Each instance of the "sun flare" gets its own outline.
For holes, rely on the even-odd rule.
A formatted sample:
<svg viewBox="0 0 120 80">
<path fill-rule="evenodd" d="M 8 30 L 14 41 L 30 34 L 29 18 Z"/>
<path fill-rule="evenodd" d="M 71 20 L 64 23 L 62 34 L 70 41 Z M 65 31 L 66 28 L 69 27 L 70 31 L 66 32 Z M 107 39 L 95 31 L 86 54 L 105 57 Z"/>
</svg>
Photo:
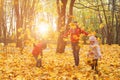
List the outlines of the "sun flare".
<svg viewBox="0 0 120 80">
<path fill-rule="evenodd" d="M 38 30 L 38 31 L 40 34 L 44 34 L 48 33 L 49 27 L 50 26 L 46 23 L 43 22 L 41 23 L 37 26 Z"/>
</svg>

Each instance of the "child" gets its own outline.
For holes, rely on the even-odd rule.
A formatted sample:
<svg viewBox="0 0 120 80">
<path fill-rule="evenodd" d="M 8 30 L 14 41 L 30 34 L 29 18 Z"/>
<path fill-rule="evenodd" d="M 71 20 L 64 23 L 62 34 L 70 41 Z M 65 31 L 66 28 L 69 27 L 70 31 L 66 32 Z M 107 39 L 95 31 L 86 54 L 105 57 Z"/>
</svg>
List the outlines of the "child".
<svg viewBox="0 0 120 80">
<path fill-rule="evenodd" d="M 90 43 L 89 48 L 90 48 L 87 56 L 92 59 L 92 61 L 90 65 L 91 65 L 92 69 L 93 69 L 97 72 L 98 72 L 97 69 L 98 63 L 98 59 L 101 58 L 101 54 L 99 45 L 98 44 L 97 40 L 95 36 L 90 36 L 89 39 Z"/>
<path fill-rule="evenodd" d="M 76 67 L 79 66 L 79 50 L 80 52 L 79 39 L 80 35 L 83 34 L 87 36 L 88 34 L 88 33 L 80 28 L 79 27 L 77 21 L 74 21 L 73 25 L 75 26 L 71 26 L 71 27 L 64 35 L 63 34 L 64 38 L 68 36 L 69 34 L 70 36 L 71 43 L 72 49 L 72 51 L 74 59 L 75 65 Z"/>
<path fill-rule="evenodd" d="M 34 45 L 34 47 L 32 51 L 32 53 L 36 61 L 36 65 L 37 67 L 41 67 L 42 66 L 42 52 L 44 48 L 45 50 L 46 46 L 47 46 L 45 41 L 41 40 L 37 45 Z M 41 58 L 37 58 L 40 56 Z"/>
</svg>

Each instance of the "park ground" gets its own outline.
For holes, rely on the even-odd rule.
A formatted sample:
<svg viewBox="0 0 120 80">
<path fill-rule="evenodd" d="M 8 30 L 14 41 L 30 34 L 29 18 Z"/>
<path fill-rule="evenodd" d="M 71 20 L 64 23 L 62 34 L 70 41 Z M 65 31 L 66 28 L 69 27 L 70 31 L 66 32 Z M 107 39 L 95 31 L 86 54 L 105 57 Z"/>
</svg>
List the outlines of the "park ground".
<svg viewBox="0 0 120 80">
<path fill-rule="evenodd" d="M 83 45 L 80 51 L 80 63 L 78 67 L 73 67 L 74 63 L 74 61 L 71 49 L 70 50 L 70 46 L 67 46 L 66 52 L 62 54 L 56 53 L 55 52 L 55 45 L 48 45 L 48 47 L 47 49 L 43 51 L 43 55 L 42 62 L 43 67 L 39 68 L 35 66 L 35 61 L 31 53 L 31 49 L 33 48 L 25 47 L 22 53 L 21 53 L 18 51 L 20 50 L 15 47 L 7 47 L 7 50 L 3 51 L 0 52 L 0 80 L 120 80 L 120 46 L 116 45 L 117 44 L 109 45 L 105 44 L 107 45 L 101 45 L 102 59 L 98 61 L 99 65 L 98 69 L 100 73 L 96 74 L 95 71 L 91 70 L 91 67 L 85 62 L 87 62 L 87 58 L 86 56 L 88 49 L 88 45 Z M 0 48 L 2 50 L 1 48 L 3 47 Z"/>
</svg>

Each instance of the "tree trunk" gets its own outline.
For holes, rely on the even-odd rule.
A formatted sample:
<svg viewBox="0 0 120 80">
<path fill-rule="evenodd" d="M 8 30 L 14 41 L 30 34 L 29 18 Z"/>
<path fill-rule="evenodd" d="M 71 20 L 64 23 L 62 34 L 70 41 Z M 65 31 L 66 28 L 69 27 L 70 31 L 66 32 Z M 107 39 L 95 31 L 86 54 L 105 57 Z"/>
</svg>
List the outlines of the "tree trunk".
<svg viewBox="0 0 120 80">
<path fill-rule="evenodd" d="M 2 32 L 2 28 L 0 23 L 0 38 L 1 40 Z M 1 21 L 0 20 L 0 22 L 1 22 Z"/>
<path fill-rule="evenodd" d="M 97 1 L 97 7 L 98 11 L 99 23 L 102 24 L 103 22 L 100 12 L 100 10 L 98 4 L 98 0 Z M 103 45 L 105 41 L 104 28 L 104 26 L 101 30 L 100 28 L 100 32 L 102 36 L 101 35 L 102 43 Z"/>
<path fill-rule="evenodd" d="M 57 0 L 58 16 L 58 28 L 57 28 L 59 32 L 58 38 L 57 45 L 56 53 L 64 53 L 65 49 L 66 42 L 64 41 L 62 36 L 63 36 L 64 31 L 61 31 L 62 28 L 65 27 L 65 18 L 66 8 L 67 0 L 61 0 L 61 1 L 63 5 L 60 7 L 59 0 Z"/>
<path fill-rule="evenodd" d="M 66 29 L 67 31 L 69 28 L 69 24 L 71 23 L 73 14 L 73 8 L 75 1 L 76 0 L 71 0 L 70 4 L 69 11 L 68 19 Z"/>
<path fill-rule="evenodd" d="M 58 30 L 60 33 L 58 37 L 58 40 L 56 52 L 59 53 L 63 53 L 65 50 L 66 42 L 64 41 L 62 35 L 63 37 L 64 31 L 61 32 L 61 27 L 67 28 L 65 29 L 68 30 L 69 28 L 69 24 L 72 20 L 72 17 L 70 16 L 73 16 L 73 8 L 75 0 L 71 0 L 69 10 L 69 12 L 67 24 L 65 27 L 65 23 L 66 19 L 65 16 L 66 12 L 66 8 L 67 0 L 61 0 L 62 4 L 63 2 L 63 7 L 62 5 L 60 9 L 59 2 L 59 0 L 57 0 L 57 5 L 59 6 L 57 6 L 59 18 L 58 16 Z"/>
<path fill-rule="evenodd" d="M 108 23 L 112 23 L 110 25 L 110 33 L 111 37 L 110 35 L 111 39 L 110 37 L 110 42 L 112 45 L 115 41 L 114 42 L 115 36 L 114 38 L 115 34 L 114 25 L 115 20 L 114 22 L 115 10 L 115 4 L 116 0 L 112 0 L 111 3 L 112 7 L 111 12 L 111 21 Z M 109 20 L 110 20 L 110 19 L 109 18 Z"/>
<path fill-rule="evenodd" d="M 19 30 L 22 26 L 21 25 L 21 18 L 19 17 L 21 17 L 20 13 L 21 9 L 20 11 L 20 5 L 19 0 L 14 0 L 15 4 L 15 8 L 16 18 L 16 28 L 17 38 L 17 42 L 16 46 L 21 48 L 22 46 L 22 40 L 19 38 L 20 36 L 21 31 L 20 33 Z"/>
<path fill-rule="evenodd" d="M 3 41 L 4 45 L 7 45 L 6 39 L 8 38 L 6 38 L 7 28 L 5 24 L 3 24 L 3 32 L 4 38 L 3 39 L 4 43 Z"/>
<path fill-rule="evenodd" d="M 1 7 L 0 5 L 0 35 L 1 41 L 2 43 L 3 31 L 3 21 L 4 23 L 3 15 L 3 11 L 4 13 L 3 8 L 3 4 L 4 4 L 3 0 L 0 1 L 1 5 L 0 3 Z"/>
<path fill-rule="evenodd" d="M 118 36 L 117 34 L 118 38 L 118 43 L 120 47 L 120 24 L 119 22 L 118 31 Z"/>
<path fill-rule="evenodd" d="M 110 38 L 111 40 L 110 33 L 110 25 L 108 24 L 108 20 L 106 14 L 105 8 L 104 7 L 103 2 L 104 1 L 100 0 L 101 2 L 102 7 L 105 20 L 107 28 L 107 36 L 106 34 L 107 38 L 107 44 L 111 45 L 111 43 Z"/>
<path fill-rule="evenodd" d="M 115 15 L 116 23 L 116 44 L 118 44 L 118 30 L 119 24 L 117 15 Z"/>
<path fill-rule="evenodd" d="M 116 44 L 119 44 L 120 46 L 120 13 L 119 15 L 120 11 L 120 8 L 118 9 L 119 11 L 115 14 L 116 24 Z M 120 0 L 119 1 L 120 3 Z M 120 5 L 120 4 L 119 3 L 119 5 Z"/>
<path fill-rule="evenodd" d="M 62 35 L 63 37 L 63 33 L 60 33 L 59 37 L 58 35 L 58 41 L 57 46 L 56 53 L 64 53 L 66 44 L 65 40 L 64 42 Z"/>
</svg>

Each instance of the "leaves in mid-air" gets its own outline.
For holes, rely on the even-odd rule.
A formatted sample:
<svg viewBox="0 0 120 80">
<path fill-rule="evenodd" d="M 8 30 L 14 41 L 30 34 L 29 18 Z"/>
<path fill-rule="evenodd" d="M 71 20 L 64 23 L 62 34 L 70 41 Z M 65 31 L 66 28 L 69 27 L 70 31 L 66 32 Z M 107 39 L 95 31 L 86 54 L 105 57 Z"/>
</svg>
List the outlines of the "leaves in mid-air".
<svg viewBox="0 0 120 80">
<path fill-rule="evenodd" d="M 4 47 L 4 51 L 1 51 L 3 47 L 1 44 L 0 49 L 0 71 L 0 79 L 7 80 L 13 79 L 14 80 L 32 80 L 30 79 L 39 80 L 46 80 L 44 79 L 51 80 L 71 80 L 75 79 L 80 80 L 80 79 L 85 80 L 119 80 L 120 78 L 120 49 L 119 51 L 120 46 L 116 45 L 101 45 L 102 59 L 98 61 L 98 68 L 99 72 L 97 75 L 93 69 L 92 71 L 90 65 L 89 67 L 90 62 L 87 62 L 88 60 L 86 56 L 86 52 L 87 53 L 89 48 L 88 45 L 83 45 L 81 48 L 79 58 L 80 56 L 80 63 L 78 67 L 73 67 L 74 63 L 74 60 L 73 55 L 71 50 L 66 50 L 66 52 L 62 54 L 56 54 L 54 50 L 55 46 L 56 45 L 50 44 L 48 45 L 48 49 L 46 49 L 43 53 L 42 63 L 43 67 L 39 68 L 36 67 L 36 63 L 33 56 L 32 56 L 31 52 L 30 52 L 32 48 L 28 47 L 25 47 L 22 53 L 22 55 L 18 48 L 15 47 L 14 44 L 11 44 L 11 45 Z M 70 49 L 70 45 L 66 46 Z M 14 47 L 11 47 L 12 46 Z"/>
</svg>

